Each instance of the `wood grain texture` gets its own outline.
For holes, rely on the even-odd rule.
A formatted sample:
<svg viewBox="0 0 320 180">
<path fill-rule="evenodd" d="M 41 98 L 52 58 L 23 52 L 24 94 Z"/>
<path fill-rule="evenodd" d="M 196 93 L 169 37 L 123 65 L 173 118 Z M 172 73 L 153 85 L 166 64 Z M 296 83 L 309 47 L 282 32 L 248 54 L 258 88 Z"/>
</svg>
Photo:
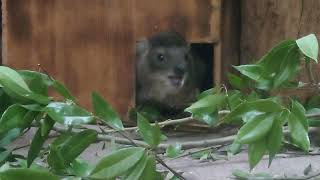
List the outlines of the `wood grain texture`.
<svg viewBox="0 0 320 180">
<path fill-rule="evenodd" d="M 201 42 L 218 43 L 220 39 L 221 0 L 164 0 L 160 2 L 147 0 L 79 0 L 75 1 L 59 0 L 2 0 L 4 25 L 3 34 L 3 42 L 4 46 L 3 53 L 3 63 L 14 68 L 37 70 L 37 63 L 41 65 L 49 74 L 66 84 L 79 100 L 80 104 L 86 107 L 91 107 L 90 93 L 95 90 L 102 94 L 124 118 L 129 107 L 134 105 L 134 60 L 135 42 L 142 37 L 146 37 L 158 31 L 173 30 L 182 33 L 190 42 Z"/>
<path fill-rule="evenodd" d="M 286 39 L 296 39 L 314 32 L 318 38 L 320 38 L 320 10 L 319 12 L 320 5 L 320 1 L 316 0 L 306 0 L 308 1 L 300 0 L 260 0 L 258 1 L 254 0 L 242 0 L 242 13 L 241 48 L 241 63 L 243 64 L 252 62 L 260 58 L 279 42 Z M 282 93 L 289 95 L 297 94 L 305 99 L 306 96 L 312 94 L 310 89 L 303 91 L 304 90 L 287 93 Z M 308 82 L 307 74 L 303 68 L 299 78 L 300 81 Z M 320 66 L 316 65 L 314 72 L 318 81 L 320 76 Z"/>
<path fill-rule="evenodd" d="M 316 33 L 319 38 L 320 36 L 320 28 L 319 24 L 320 20 L 320 1 L 314 0 L 302 1 L 304 0 L 258 0 L 260 1 L 252 0 L 242 0 L 242 18 L 241 51 L 241 62 L 244 63 L 250 62 L 259 58 L 271 48 L 282 40 L 289 39 L 294 39 L 312 33 Z"/>
<path fill-rule="evenodd" d="M 226 84 L 228 82 L 227 73 L 235 71 L 232 65 L 239 65 L 240 61 L 240 47 L 241 25 L 241 2 L 232 0 L 223 0 L 221 6 L 221 26 L 220 24 L 221 30 L 221 41 L 220 39 L 221 47 L 221 67 L 217 68 L 221 70 L 221 78 L 219 78 L 221 82 Z"/>
<path fill-rule="evenodd" d="M 161 2 L 149 0 L 134 0 L 135 8 L 134 14 L 135 22 L 135 35 L 137 39 L 146 37 L 160 31 L 175 31 L 180 33 L 186 37 L 188 41 L 195 42 L 208 42 L 210 43 L 219 41 L 220 35 L 220 30 L 219 26 L 220 22 L 220 0 L 200 0 L 202 1 L 195 0 L 162 0 Z"/>
<path fill-rule="evenodd" d="M 53 76 L 66 84 L 77 97 L 82 105 L 90 108 L 91 104 L 90 93 L 95 90 L 104 95 L 109 102 L 122 114 L 127 113 L 128 105 L 132 102 L 134 84 L 133 81 L 133 62 L 134 42 L 132 19 L 132 0 L 111 1 L 93 0 L 89 1 L 85 0 L 77 0 L 77 2 L 61 0 L 30 0 L 27 2 L 23 0 L 3 0 L 5 25 L 5 52 L 4 64 L 20 69 L 35 69 L 38 63 Z"/>
</svg>

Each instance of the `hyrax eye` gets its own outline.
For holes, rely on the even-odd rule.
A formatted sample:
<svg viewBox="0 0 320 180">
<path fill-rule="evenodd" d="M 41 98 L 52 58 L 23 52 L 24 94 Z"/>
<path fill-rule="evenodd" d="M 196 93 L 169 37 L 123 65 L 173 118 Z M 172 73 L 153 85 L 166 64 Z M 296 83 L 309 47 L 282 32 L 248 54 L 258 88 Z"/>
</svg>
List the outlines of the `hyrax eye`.
<svg viewBox="0 0 320 180">
<path fill-rule="evenodd" d="M 164 55 L 160 54 L 157 56 L 159 61 L 162 62 L 166 59 L 165 58 Z"/>
</svg>

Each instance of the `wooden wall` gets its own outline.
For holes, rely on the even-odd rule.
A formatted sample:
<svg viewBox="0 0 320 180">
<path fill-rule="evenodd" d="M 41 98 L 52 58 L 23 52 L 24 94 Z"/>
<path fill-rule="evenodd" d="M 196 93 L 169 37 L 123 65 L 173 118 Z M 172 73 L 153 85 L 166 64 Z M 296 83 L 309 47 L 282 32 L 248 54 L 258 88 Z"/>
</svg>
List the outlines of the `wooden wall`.
<svg viewBox="0 0 320 180">
<path fill-rule="evenodd" d="M 320 0 L 246 0 L 242 0 L 241 39 L 241 62 L 244 63 L 250 62 L 259 58 L 276 44 L 285 39 L 295 39 L 312 33 L 316 33 L 317 37 L 320 38 L 320 10 L 319 12 L 320 4 Z"/>
<path fill-rule="evenodd" d="M 79 99 L 82 105 L 90 108 L 90 92 L 95 90 L 104 95 L 123 116 L 127 111 L 129 106 L 134 105 L 134 51 L 135 41 L 159 31 L 172 30 L 180 32 L 191 42 L 208 42 L 214 44 L 214 76 L 216 84 L 226 80 L 226 72 L 232 70 L 231 65 L 250 62 L 259 58 L 273 46 L 282 40 L 290 38 L 294 39 L 314 32 L 320 38 L 320 1 L 316 0 L 240 0 L 164 0 L 160 2 L 149 0 L 77 0 L 77 2 L 62 0 L 2 0 L 3 28 L 3 64 L 22 69 L 37 69 L 37 64 L 41 64 L 50 74 L 66 84 Z M 319 68 L 317 68 L 318 78 L 320 77 Z"/>
<path fill-rule="evenodd" d="M 258 59 L 264 55 L 268 50 L 281 41 L 287 39 L 296 39 L 314 32 L 318 39 L 320 39 L 320 1 L 318 0 L 243 0 L 241 8 L 242 13 L 241 26 L 241 53 L 240 60 L 242 64 L 249 63 Z M 314 94 L 318 94 L 314 88 L 306 88 L 298 90 L 288 90 L 284 92 L 280 92 L 283 96 L 290 96 L 297 95 L 304 100 L 308 97 Z M 299 80 L 305 82 L 309 82 L 306 71 L 303 67 L 299 77 Z M 320 65 L 316 65 L 313 69 L 317 81 L 319 82 L 320 78 Z"/>
<path fill-rule="evenodd" d="M 2 0 L 3 28 L 3 64 L 20 69 L 37 69 L 38 63 L 52 76 L 66 84 L 76 96 L 81 104 L 87 107 L 91 107 L 90 93 L 95 90 L 102 94 L 122 115 L 126 114 L 128 107 L 134 105 L 134 48 L 136 40 L 161 30 L 174 30 L 183 34 L 192 42 L 209 42 L 217 44 L 215 53 L 219 59 L 215 64 L 217 69 L 221 67 L 220 23 L 221 5 L 220 0 L 162 0 L 161 2 L 148 0 L 80 0 L 75 1 L 61 0 Z M 216 78 L 220 78 L 223 72 L 217 70 Z"/>
</svg>

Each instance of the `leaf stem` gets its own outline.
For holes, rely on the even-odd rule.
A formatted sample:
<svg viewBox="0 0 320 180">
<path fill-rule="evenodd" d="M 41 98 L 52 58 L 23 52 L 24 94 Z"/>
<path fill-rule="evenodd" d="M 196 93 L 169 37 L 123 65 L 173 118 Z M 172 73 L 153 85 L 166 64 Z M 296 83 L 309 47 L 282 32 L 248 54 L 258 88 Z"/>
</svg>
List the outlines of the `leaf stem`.
<svg viewBox="0 0 320 180">
<path fill-rule="evenodd" d="M 309 80 L 312 85 L 315 85 L 316 83 L 312 70 L 311 62 L 309 58 L 306 58 L 305 66 L 307 71 Z"/>
</svg>

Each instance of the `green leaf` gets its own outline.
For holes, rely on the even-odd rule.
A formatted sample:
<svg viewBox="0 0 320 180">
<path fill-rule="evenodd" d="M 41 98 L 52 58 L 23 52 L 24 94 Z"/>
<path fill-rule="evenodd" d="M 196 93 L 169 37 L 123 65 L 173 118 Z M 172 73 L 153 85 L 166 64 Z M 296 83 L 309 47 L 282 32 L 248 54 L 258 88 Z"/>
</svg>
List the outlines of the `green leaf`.
<svg viewBox="0 0 320 180">
<path fill-rule="evenodd" d="M 27 104 L 25 105 L 19 105 L 22 107 L 28 110 L 33 111 L 43 111 L 45 107 L 43 105 L 37 104 Z"/>
<path fill-rule="evenodd" d="M 10 82 L 16 86 L 21 88 L 27 92 L 31 92 L 31 91 L 26 83 L 20 75 L 14 70 L 8 67 L 2 66 L 0 66 L 0 81 L 3 86 L 7 85 L 6 84 L 6 82 Z"/>
<path fill-rule="evenodd" d="M 228 123 L 235 119 L 237 119 L 241 118 L 244 114 L 249 112 L 250 111 L 255 111 L 268 113 L 266 112 L 277 112 L 281 110 L 282 108 L 280 105 L 273 100 L 271 99 L 258 99 L 260 100 L 249 101 L 243 102 L 227 115 L 224 117 L 223 121 L 226 123 Z"/>
<path fill-rule="evenodd" d="M 138 119 L 138 123 L 139 133 L 140 135 L 146 143 L 147 143 L 152 147 L 154 148 L 155 147 L 160 143 L 161 139 L 161 133 L 159 125 L 157 123 L 155 126 L 151 126 L 147 119 L 145 119 L 142 115 L 138 113 L 137 115 Z"/>
<path fill-rule="evenodd" d="M 119 176 L 122 175 L 127 172 L 130 168 L 134 167 L 143 156 L 145 152 L 145 149 L 140 147 L 131 147 L 133 148 L 128 148 L 122 149 L 111 154 L 100 160 L 94 169 L 91 173 L 90 178 L 97 179 L 111 179 Z"/>
<path fill-rule="evenodd" d="M 141 176 L 140 175 L 141 179 L 142 180 L 151 180 L 156 179 L 154 180 L 162 179 L 161 176 L 161 174 L 158 174 L 156 170 L 156 164 L 155 157 L 150 155 L 147 158 L 147 163 Z"/>
<path fill-rule="evenodd" d="M 269 153 L 269 166 L 270 166 L 273 159 L 276 154 L 280 151 L 282 143 L 283 135 L 283 131 L 281 122 L 278 115 L 278 117 L 274 121 L 271 129 L 269 133 L 268 134 L 266 141 L 267 141 L 267 146 Z"/>
<path fill-rule="evenodd" d="M 32 122 L 33 122 L 33 121 L 39 113 L 39 112 L 32 111 L 28 111 L 23 118 L 21 125 L 19 125 L 21 129 L 25 129 L 30 127 Z"/>
<path fill-rule="evenodd" d="M 305 115 L 306 112 L 303 106 L 297 101 L 292 101 L 292 107 L 291 111 L 293 115 L 294 114 L 303 126 L 304 127 L 307 132 L 308 130 L 308 123 L 307 119 Z"/>
<path fill-rule="evenodd" d="M 89 130 L 89 129 L 80 132 L 76 134 L 71 136 L 71 138 L 66 139 L 66 140 L 62 145 L 60 150 L 64 159 L 65 164 L 68 165 L 78 157 L 88 146 L 96 141 L 97 137 L 97 132 L 93 130 Z"/>
<path fill-rule="evenodd" d="M 25 115 L 29 112 L 18 104 L 13 104 L 15 105 L 12 105 L 3 113 L 1 118 L 0 121 L 0 133 L 4 133 L 14 128 L 21 128 L 25 126 L 25 123 L 23 122 Z"/>
<path fill-rule="evenodd" d="M 249 145 L 248 153 L 249 159 L 249 163 L 251 171 L 258 163 L 262 158 L 265 153 L 266 149 L 267 151 L 266 140 L 264 139 L 260 139 L 262 140 L 256 141 L 256 142 Z"/>
<path fill-rule="evenodd" d="M 74 96 L 72 96 L 72 94 L 70 92 L 63 84 L 56 80 L 54 80 L 52 86 L 60 95 L 67 99 L 69 99 L 73 101 L 75 101 L 76 100 Z"/>
<path fill-rule="evenodd" d="M 162 120 L 166 120 L 167 118 L 162 115 L 164 114 L 161 114 L 159 107 L 157 107 L 153 105 L 149 104 L 144 104 L 146 105 L 142 105 L 138 106 L 138 107 L 134 113 L 134 110 L 131 110 L 133 118 L 131 119 L 136 122 L 137 120 L 137 112 L 138 112 L 151 122 L 161 121 Z"/>
<path fill-rule="evenodd" d="M 123 125 L 121 120 L 118 115 L 113 109 L 98 93 L 94 92 L 92 94 L 92 102 L 94 110 L 94 112 L 99 118 L 112 127 L 118 130 L 122 130 L 123 129 Z"/>
<path fill-rule="evenodd" d="M 246 65 L 234 66 L 234 68 L 240 72 L 240 73 L 249 78 L 253 80 L 258 81 L 262 79 L 261 73 L 262 75 L 264 70 L 262 66 L 255 64 L 248 64 L 250 65 Z"/>
<path fill-rule="evenodd" d="M 229 82 L 233 88 L 242 90 L 243 89 L 247 87 L 248 86 L 244 78 L 242 78 L 231 73 L 229 73 L 227 74 Z"/>
<path fill-rule="evenodd" d="M 47 157 L 47 161 L 49 166 L 56 171 L 58 171 L 66 168 L 66 164 L 64 163 L 64 159 L 59 147 L 52 144 L 51 143 L 49 153 Z"/>
<path fill-rule="evenodd" d="M 231 109 L 229 110 L 233 110 L 242 102 L 241 97 L 242 99 L 242 93 L 240 91 L 234 90 L 235 91 L 228 92 L 227 100 L 229 108 Z"/>
<path fill-rule="evenodd" d="M 19 180 L 24 179 L 41 180 L 58 180 L 60 179 L 56 176 L 48 172 L 44 171 L 37 170 L 31 169 L 26 169 L 23 168 L 19 169 L 9 169 L 0 173 L 0 179 L 3 180 Z"/>
<path fill-rule="evenodd" d="M 307 153 L 310 147 L 310 142 L 308 134 L 308 132 L 305 128 L 304 126 L 298 118 L 298 117 L 293 114 L 295 113 L 290 113 L 288 120 L 289 130 L 290 128 L 290 134 L 293 142 Z"/>
<path fill-rule="evenodd" d="M 171 158 L 177 157 L 182 151 L 181 148 L 182 148 L 181 144 L 177 143 L 175 145 L 171 145 L 171 143 L 166 150 L 166 156 L 170 157 Z"/>
<path fill-rule="evenodd" d="M 236 177 L 236 179 L 243 180 L 255 180 L 262 179 L 269 180 L 274 179 L 273 176 L 267 173 L 248 173 L 240 170 L 236 170 L 232 172 L 232 175 Z"/>
<path fill-rule="evenodd" d="M 318 47 L 319 49 L 317 38 L 315 35 L 316 34 L 311 34 L 296 40 L 296 42 L 297 44 L 302 53 L 306 56 L 312 59 L 317 62 L 318 54 Z"/>
<path fill-rule="evenodd" d="M 91 172 L 93 169 L 93 167 L 85 161 L 83 160 L 78 159 L 74 160 L 71 164 L 70 169 L 69 167 L 69 171 L 71 171 L 71 174 L 74 174 L 79 177 L 84 177 L 89 176 Z"/>
<path fill-rule="evenodd" d="M 29 94 L 25 94 L 21 96 L 30 100 L 32 100 L 41 104 L 46 105 L 53 99 L 50 97 L 44 96 L 40 94 L 30 93 Z"/>
<path fill-rule="evenodd" d="M 220 93 L 220 88 L 218 87 L 214 87 L 216 88 L 213 88 L 206 90 L 202 92 L 197 96 L 197 100 L 199 100 L 209 95 L 213 95 L 219 93 Z"/>
<path fill-rule="evenodd" d="M 13 103 L 10 97 L 6 94 L 2 88 L 0 90 L 0 114 L 4 114 L 3 113 L 9 106 L 13 104 Z"/>
<path fill-rule="evenodd" d="M 0 147 L 3 147 L 9 144 L 15 139 L 20 136 L 21 131 L 20 128 L 15 128 L 11 129 L 8 131 L 4 133 L 0 134 L 1 139 L 0 140 Z"/>
<path fill-rule="evenodd" d="M 308 99 L 305 107 L 307 108 L 305 109 L 320 108 L 320 96 L 318 95 L 314 95 L 316 96 L 312 96 Z"/>
<path fill-rule="evenodd" d="M 251 176 L 251 174 L 238 169 L 236 171 L 235 169 L 232 173 L 232 175 L 236 177 L 237 179 L 242 180 L 249 180 L 249 179 Z"/>
<path fill-rule="evenodd" d="M 225 101 L 226 98 L 224 94 L 216 94 L 214 95 L 209 95 L 204 98 L 201 99 L 194 103 L 189 107 L 184 110 L 191 113 L 200 113 L 204 112 L 211 113 L 217 110 L 221 104 Z"/>
<path fill-rule="evenodd" d="M 85 110 L 78 106 L 74 104 L 65 103 L 57 102 L 52 102 L 46 106 L 45 110 L 52 119 L 59 123 L 67 125 L 73 125 L 86 124 L 91 122 L 94 120 L 94 116 Z"/>
<path fill-rule="evenodd" d="M 262 75 L 264 77 L 273 77 L 275 72 L 281 72 L 280 66 L 282 62 L 282 61 L 287 55 L 288 50 L 295 46 L 297 46 L 296 45 L 295 41 L 291 40 L 286 40 L 281 42 L 274 47 L 264 56 L 261 59 L 258 63 L 258 65 L 260 65 L 263 67 L 264 71 Z"/>
<path fill-rule="evenodd" d="M 271 128 L 275 117 L 275 114 L 271 113 L 264 113 L 266 114 L 257 115 L 243 126 L 241 128 L 238 132 L 237 136 L 236 141 L 242 144 L 249 144 L 258 140 L 264 138 Z"/>
<path fill-rule="evenodd" d="M 38 129 L 32 140 L 28 153 L 27 158 L 27 167 L 30 167 L 33 161 L 35 160 L 39 153 L 44 143 L 47 139 L 50 132 L 55 122 L 49 118 L 47 116 L 42 123 L 46 125 L 44 125 L 39 128 Z"/>
<path fill-rule="evenodd" d="M 208 94 L 207 95 L 203 94 L 203 97 L 198 100 L 198 101 L 194 103 L 184 111 L 192 113 L 192 117 L 197 120 L 204 122 L 211 126 L 212 126 L 217 123 L 218 111 L 218 109 L 222 106 L 226 99 L 226 96 L 223 94 L 217 94 L 211 95 L 207 93 L 209 92 L 203 92 Z"/>
<path fill-rule="evenodd" d="M 144 177 L 141 176 L 143 172 L 146 167 L 148 158 L 148 156 L 145 152 L 142 157 L 138 163 L 134 166 L 132 170 L 129 170 L 129 173 L 122 179 L 127 180 L 139 180 Z"/>
<path fill-rule="evenodd" d="M 57 170 L 63 169 L 67 167 L 69 168 L 72 162 L 92 143 L 96 141 L 97 135 L 96 131 L 88 129 L 75 134 L 69 134 L 71 133 L 63 134 L 62 134 L 51 143 L 50 148 L 50 152 L 48 156 L 48 162 L 50 166 Z"/>
<path fill-rule="evenodd" d="M 281 86 L 286 82 L 290 80 L 296 76 L 300 66 L 300 61 L 299 57 L 300 55 L 297 47 L 295 46 L 293 46 L 293 47 L 289 49 L 286 55 L 281 61 L 282 61 L 280 65 L 280 71 L 278 72 L 277 73 L 274 78 L 273 88 L 277 88 Z"/>
<path fill-rule="evenodd" d="M 53 83 L 51 79 L 45 74 L 34 71 L 24 70 L 19 70 L 18 72 L 27 84 L 31 91 L 41 95 L 48 96 L 48 89 Z"/>
<path fill-rule="evenodd" d="M 2 165 L 12 154 L 11 155 L 12 151 L 10 150 L 6 150 L 4 151 L 0 151 L 0 165 Z"/>
<path fill-rule="evenodd" d="M 42 104 L 46 104 L 51 100 L 46 96 L 34 93 L 30 90 L 28 86 L 21 76 L 17 72 L 10 68 L 2 66 L 0 66 L 0 82 L 3 87 L 3 88 L 8 95 L 15 98 L 26 101 L 27 100 L 32 100 L 38 102 Z"/>
<path fill-rule="evenodd" d="M 241 144 L 237 142 L 233 142 L 230 146 L 229 144 L 228 151 L 228 152 L 232 154 L 232 155 L 236 155 L 237 154 L 240 152 L 241 152 L 241 150 L 242 144 Z"/>
<path fill-rule="evenodd" d="M 214 111 L 216 112 L 209 113 L 209 114 L 206 112 L 197 113 L 192 115 L 193 118 L 197 120 L 205 123 L 209 125 L 209 126 L 213 126 L 217 124 L 218 122 L 218 111 Z"/>
</svg>

